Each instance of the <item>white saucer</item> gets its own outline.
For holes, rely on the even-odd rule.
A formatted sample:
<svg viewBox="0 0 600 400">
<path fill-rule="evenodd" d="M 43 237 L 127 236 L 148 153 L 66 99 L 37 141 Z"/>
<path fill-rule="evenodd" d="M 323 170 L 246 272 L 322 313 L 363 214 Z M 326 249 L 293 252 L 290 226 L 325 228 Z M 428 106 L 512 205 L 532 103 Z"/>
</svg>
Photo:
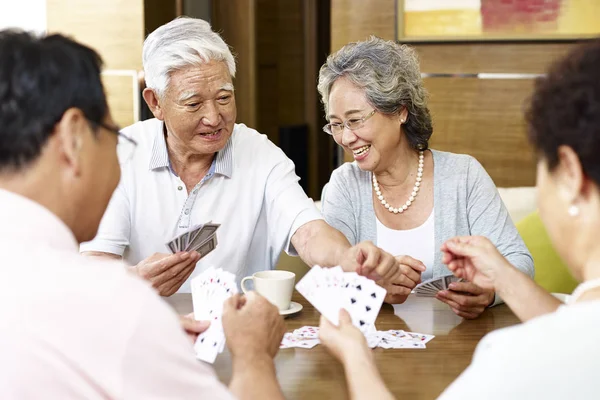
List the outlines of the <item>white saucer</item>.
<svg viewBox="0 0 600 400">
<path fill-rule="evenodd" d="M 280 310 L 279 313 L 281 315 L 285 315 L 283 316 L 294 314 L 302 310 L 303 306 L 300 304 L 292 301 L 291 303 L 290 301 L 290 307 L 286 310 Z"/>
</svg>

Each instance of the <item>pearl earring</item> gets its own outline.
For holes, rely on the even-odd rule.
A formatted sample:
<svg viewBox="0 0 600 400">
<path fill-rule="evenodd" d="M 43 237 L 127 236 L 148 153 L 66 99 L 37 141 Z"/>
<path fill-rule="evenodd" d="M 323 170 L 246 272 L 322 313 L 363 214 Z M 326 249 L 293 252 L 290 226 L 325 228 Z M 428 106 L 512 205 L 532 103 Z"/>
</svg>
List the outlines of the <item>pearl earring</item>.
<svg viewBox="0 0 600 400">
<path fill-rule="evenodd" d="M 580 211 L 579 209 L 580 208 L 575 205 L 571 205 L 568 209 L 568 214 L 572 217 L 576 217 L 578 216 Z"/>
</svg>

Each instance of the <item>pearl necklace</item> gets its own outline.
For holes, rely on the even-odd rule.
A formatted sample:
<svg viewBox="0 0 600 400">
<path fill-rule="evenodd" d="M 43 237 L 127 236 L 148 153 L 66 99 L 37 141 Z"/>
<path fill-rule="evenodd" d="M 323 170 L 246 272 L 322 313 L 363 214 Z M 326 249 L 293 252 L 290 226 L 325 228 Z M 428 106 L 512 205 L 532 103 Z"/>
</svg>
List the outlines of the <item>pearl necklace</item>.
<svg viewBox="0 0 600 400">
<path fill-rule="evenodd" d="M 423 172 L 424 158 L 424 152 L 420 150 L 419 155 L 419 160 L 417 176 L 415 184 L 412 191 L 411 195 L 404 205 L 400 207 L 396 208 L 390 206 L 386 201 L 382 194 L 376 177 L 374 172 L 372 176 L 373 187 L 375 191 L 377 197 L 380 201 L 383 206 L 390 212 L 395 214 L 402 213 L 407 210 L 414 200 L 418 193 L 422 179 Z"/>
</svg>

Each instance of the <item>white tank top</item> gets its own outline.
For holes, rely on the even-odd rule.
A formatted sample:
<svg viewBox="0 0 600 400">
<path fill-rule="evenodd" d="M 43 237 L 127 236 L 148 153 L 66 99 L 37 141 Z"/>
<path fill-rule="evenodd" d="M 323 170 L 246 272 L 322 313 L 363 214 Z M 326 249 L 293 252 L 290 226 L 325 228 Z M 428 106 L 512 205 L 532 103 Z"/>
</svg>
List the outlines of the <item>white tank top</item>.
<svg viewBox="0 0 600 400">
<path fill-rule="evenodd" d="M 433 269 L 435 246 L 434 230 L 435 224 L 434 209 L 431 214 L 425 222 L 420 226 L 412 229 L 404 230 L 396 230 L 388 228 L 376 218 L 377 232 L 377 246 L 389 253 L 395 256 L 400 255 L 407 255 L 423 262 L 427 269 L 422 275 L 422 281 L 433 278 Z"/>
</svg>

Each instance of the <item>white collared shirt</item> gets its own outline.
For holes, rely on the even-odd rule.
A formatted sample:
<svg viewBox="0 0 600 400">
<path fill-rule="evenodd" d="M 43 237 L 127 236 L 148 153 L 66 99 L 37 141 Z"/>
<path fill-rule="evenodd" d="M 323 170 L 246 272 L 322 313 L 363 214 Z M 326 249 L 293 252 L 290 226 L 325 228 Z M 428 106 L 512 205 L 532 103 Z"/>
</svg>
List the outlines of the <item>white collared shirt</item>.
<svg viewBox="0 0 600 400">
<path fill-rule="evenodd" d="M 579 400 L 600 398 L 600 382 L 598 378 L 598 368 L 600 361 L 600 347 L 597 342 L 600 335 L 600 300 L 580 302 L 559 307 L 557 311 L 530 320 L 522 324 L 494 331 L 484 337 L 478 344 L 470 366 L 442 393 L 439 400 L 476 400 L 535 399 L 554 400 L 575 399 Z"/>
<path fill-rule="evenodd" d="M 190 399 L 194 398 L 231 399 L 231 394 L 218 380 L 211 368 L 195 359 L 191 341 L 186 337 L 174 312 L 144 281 L 126 272 L 121 262 L 83 257 L 78 254 L 78 245 L 72 233 L 62 221 L 44 207 L 22 196 L 0 189 L 0 372 L 0 399 L 65 399 L 70 398 L 91 399 L 156 398 Z"/>
<path fill-rule="evenodd" d="M 224 149 L 217 153 L 210 172 L 188 195 L 185 184 L 171 169 L 163 129 L 163 122 L 152 118 L 125 128 L 123 133 L 137 141 L 138 145 L 132 158 L 122 165 L 122 179 L 103 218 L 98 234 L 94 240 L 81 246 L 81 251 L 97 251 L 122 255 L 127 262 L 133 265 L 157 252 L 169 253 L 166 243 L 176 235 L 194 226 L 210 221 L 221 224 L 217 233 L 218 245 L 216 249 L 199 261 L 194 272 L 178 292 L 190 292 L 190 280 L 210 266 L 219 267 L 236 274 L 238 280 L 257 271 L 274 268 L 282 250 L 295 254 L 290 242 L 295 231 L 305 223 L 322 218 L 319 212 L 298 183 L 293 162 L 265 136 L 241 124 L 236 125 Z"/>
</svg>

